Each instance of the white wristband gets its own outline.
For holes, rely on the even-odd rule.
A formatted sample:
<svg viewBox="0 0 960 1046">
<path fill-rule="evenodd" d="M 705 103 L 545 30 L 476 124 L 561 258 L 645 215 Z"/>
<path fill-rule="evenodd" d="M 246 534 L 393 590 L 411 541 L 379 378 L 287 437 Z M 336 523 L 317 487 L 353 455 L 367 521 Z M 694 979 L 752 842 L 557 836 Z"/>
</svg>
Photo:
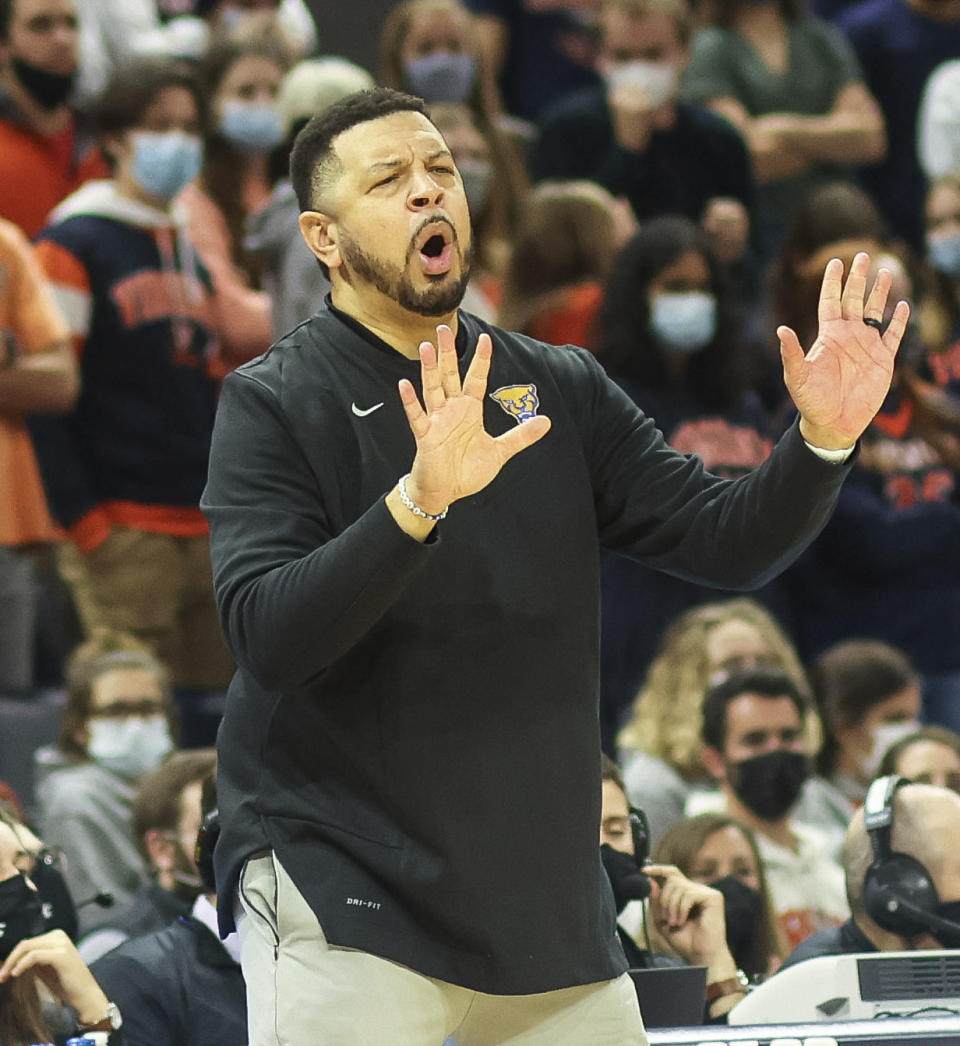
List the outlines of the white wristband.
<svg viewBox="0 0 960 1046">
<path fill-rule="evenodd" d="M 413 501 L 406 489 L 406 482 L 410 474 L 406 474 L 400 478 L 398 485 L 398 491 L 401 501 L 406 508 L 419 517 L 433 521 L 443 520 L 447 515 L 449 506 L 438 514 L 432 514 L 425 511 Z"/>
</svg>

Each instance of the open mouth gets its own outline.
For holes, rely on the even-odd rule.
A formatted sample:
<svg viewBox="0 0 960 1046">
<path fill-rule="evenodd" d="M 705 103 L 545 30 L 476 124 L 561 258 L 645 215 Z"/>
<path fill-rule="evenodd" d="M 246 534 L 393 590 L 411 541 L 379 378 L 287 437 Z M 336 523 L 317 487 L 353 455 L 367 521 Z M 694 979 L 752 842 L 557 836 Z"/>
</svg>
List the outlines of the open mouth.
<svg viewBox="0 0 960 1046">
<path fill-rule="evenodd" d="M 417 238 L 419 257 L 422 269 L 428 275 L 440 275 L 449 271 L 453 263 L 454 249 L 454 237 L 452 227 L 445 221 L 430 222 Z"/>
</svg>

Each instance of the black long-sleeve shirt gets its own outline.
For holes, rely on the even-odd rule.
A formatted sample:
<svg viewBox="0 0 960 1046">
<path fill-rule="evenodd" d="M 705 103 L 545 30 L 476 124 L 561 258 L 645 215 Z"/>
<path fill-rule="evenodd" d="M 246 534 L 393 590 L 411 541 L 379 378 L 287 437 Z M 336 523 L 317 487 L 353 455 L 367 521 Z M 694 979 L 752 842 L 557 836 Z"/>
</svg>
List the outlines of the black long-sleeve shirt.
<svg viewBox="0 0 960 1046">
<path fill-rule="evenodd" d="M 494 339 L 488 393 L 524 386 L 553 424 L 547 436 L 509 462 L 487 489 L 454 504 L 429 541 L 420 544 L 399 529 L 383 498 L 409 468 L 416 451 L 396 389 L 401 376 L 419 385 L 419 366 L 328 308 L 224 381 L 202 506 L 210 521 L 216 590 L 226 633 L 238 663 L 218 741 L 222 832 L 216 855 L 219 894 L 231 898 L 245 856 L 271 846 L 319 918 L 330 942 L 372 952 L 465 987 L 492 993 L 531 993 L 612 978 L 627 968 L 615 932 L 615 908 L 599 857 L 600 775 L 597 703 L 600 545 L 618 549 L 684 577 L 728 587 L 759 585 L 788 563 L 824 524 L 846 471 L 811 454 L 794 427 L 759 470 L 735 482 L 718 479 L 667 446 L 654 426 L 583 350 L 551 347 L 460 314 L 458 349 L 464 370 L 483 330 Z M 484 426 L 496 436 L 517 421 L 488 394 L 484 401 Z M 232 904 L 221 905 L 221 929 L 230 929 Z"/>
</svg>

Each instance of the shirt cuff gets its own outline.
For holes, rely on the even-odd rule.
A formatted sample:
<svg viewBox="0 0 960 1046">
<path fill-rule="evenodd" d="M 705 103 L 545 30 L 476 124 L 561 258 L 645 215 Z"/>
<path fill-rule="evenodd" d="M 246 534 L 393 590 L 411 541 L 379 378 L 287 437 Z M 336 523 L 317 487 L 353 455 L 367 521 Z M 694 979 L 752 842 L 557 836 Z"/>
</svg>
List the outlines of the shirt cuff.
<svg viewBox="0 0 960 1046">
<path fill-rule="evenodd" d="M 823 460 L 833 464 L 841 464 L 845 462 L 853 452 L 855 448 L 854 446 L 840 449 L 828 449 L 816 447 L 805 440 L 803 441 L 810 451 Z"/>
</svg>

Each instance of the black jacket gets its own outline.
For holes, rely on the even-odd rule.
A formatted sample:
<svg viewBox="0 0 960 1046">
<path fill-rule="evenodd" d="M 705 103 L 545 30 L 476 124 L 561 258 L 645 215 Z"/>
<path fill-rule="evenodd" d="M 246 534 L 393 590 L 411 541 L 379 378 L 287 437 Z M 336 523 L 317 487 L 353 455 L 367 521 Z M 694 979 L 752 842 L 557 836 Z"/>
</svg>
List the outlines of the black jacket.
<svg viewBox="0 0 960 1046">
<path fill-rule="evenodd" d="M 504 332 L 461 312 L 458 349 L 464 366 L 484 329 L 495 343 L 483 421 L 495 436 L 517 423 L 491 394 L 535 407 L 553 420 L 549 435 L 508 463 L 490 487 L 455 504 L 427 543 L 417 543 L 396 527 L 383 499 L 414 459 L 414 444 L 396 389 L 401 376 L 419 385 L 419 366 L 327 308 L 224 381 L 202 506 L 210 521 L 216 591 L 226 635 L 238 663 L 218 739 L 221 833 L 215 864 L 220 897 L 231 899 L 245 856 L 270 846 L 314 909 L 330 942 L 377 953 L 432 976 L 487 993 L 531 993 L 612 978 L 626 969 L 599 849 L 600 775 L 597 703 L 600 544 L 686 577 L 729 587 L 758 585 L 787 564 L 826 521 L 847 469 L 828 465 L 807 450 L 794 427 L 759 471 L 732 483 L 705 474 L 698 460 L 676 453 L 588 353 Z M 221 930 L 230 929 L 232 902 L 221 904 Z"/>
<path fill-rule="evenodd" d="M 122 1031 L 111 1035 L 111 1046 L 241 1046 L 247 1043 L 246 1000 L 242 972 L 208 928 L 194 919 L 181 918 L 163 930 L 127 941 L 92 964 L 91 971 L 107 996 L 119 1007 L 123 1018 Z"/>
</svg>

